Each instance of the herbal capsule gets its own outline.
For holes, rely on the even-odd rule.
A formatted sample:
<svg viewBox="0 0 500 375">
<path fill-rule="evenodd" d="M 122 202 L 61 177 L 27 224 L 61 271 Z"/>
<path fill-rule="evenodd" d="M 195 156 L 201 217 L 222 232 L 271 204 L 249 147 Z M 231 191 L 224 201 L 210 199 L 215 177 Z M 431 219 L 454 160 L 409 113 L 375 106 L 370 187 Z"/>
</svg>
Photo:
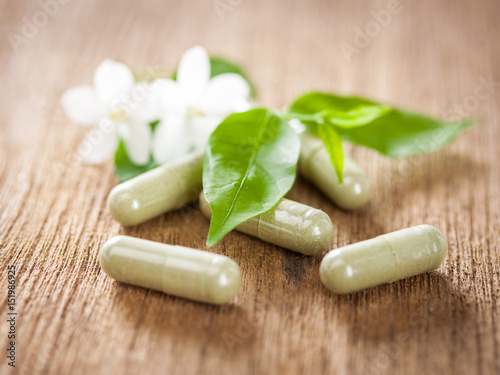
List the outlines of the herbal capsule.
<svg viewBox="0 0 500 375">
<path fill-rule="evenodd" d="M 106 242 L 100 252 L 100 264 L 103 271 L 112 278 L 122 282 L 161 291 L 165 293 L 198 301 L 215 304 L 222 304 L 231 300 L 238 292 L 241 282 L 240 270 L 237 264 L 228 257 L 204 251 L 178 246 L 164 244 L 126 236 L 116 236 Z"/>
<path fill-rule="evenodd" d="M 420 225 L 379 236 L 375 238 L 350 245 L 329 252 L 323 259 L 320 266 L 320 276 L 324 285 L 333 292 L 340 294 L 350 293 L 385 283 L 389 283 L 426 272 L 439 267 L 446 257 L 447 247 L 445 239 L 439 230 L 429 225 Z"/>
<path fill-rule="evenodd" d="M 167 212 L 181 207 L 194 201 L 202 187 L 203 153 L 195 153 L 165 164 L 140 175 L 113 188 L 108 197 L 108 205 L 110 213 L 115 220 L 124 226 L 129 226 L 141 223 Z"/>
<path fill-rule="evenodd" d="M 301 137 L 302 144 L 299 162 L 300 170 L 304 178 L 314 184 L 338 206 L 343 209 L 350 210 L 357 209 L 363 206 L 369 201 L 371 193 L 371 186 L 368 177 L 362 169 L 352 160 L 344 155 L 343 184 L 340 185 L 334 168 L 331 163 L 329 155 L 321 140 L 308 132 L 302 132 Z"/>
<path fill-rule="evenodd" d="M 236 230 L 259 238 L 264 241 L 280 246 L 287 249 L 307 255 L 316 255 L 330 248 L 333 238 L 334 230 L 333 225 L 328 215 L 322 211 L 294 201 L 286 199 L 282 199 L 281 201 L 274 209 L 249 220 L 241 224 L 235 228 Z M 202 191 L 200 195 L 200 209 L 206 218 L 211 218 L 211 209 Z"/>
</svg>

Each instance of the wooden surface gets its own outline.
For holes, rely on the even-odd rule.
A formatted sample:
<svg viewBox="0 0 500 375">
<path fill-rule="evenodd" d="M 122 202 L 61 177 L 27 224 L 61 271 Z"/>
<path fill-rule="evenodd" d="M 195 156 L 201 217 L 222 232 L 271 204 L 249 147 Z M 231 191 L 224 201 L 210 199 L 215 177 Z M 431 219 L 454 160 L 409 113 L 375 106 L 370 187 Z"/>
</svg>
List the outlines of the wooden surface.
<svg viewBox="0 0 500 375">
<path fill-rule="evenodd" d="M 21 34 L 23 25 L 42 9 L 38 2 L 0 1 L 0 200 L 1 296 L 0 300 L 1 374 L 439 374 L 500 374 L 499 262 L 500 228 L 499 159 L 500 83 L 476 100 L 476 88 L 485 78 L 500 82 L 500 4 L 496 1 L 402 1 L 402 9 L 348 61 L 341 51 L 342 43 L 354 44 L 355 27 L 363 29 L 373 20 L 372 10 L 387 9 L 388 1 L 220 1 L 233 9 L 219 16 L 212 1 L 68 1 L 30 38 L 15 51 L 8 39 L 8 32 Z M 346 296 L 334 296 L 321 285 L 318 272 L 321 257 L 304 257 L 238 233 L 232 233 L 210 251 L 230 256 L 242 267 L 243 283 L 240 293 L 230 305 L 213 307 L 114 282 L 99 269 L 98 252 L 105 240 L 119 234 L 203 249 L 209 224 L 195 208 L 170 213 L 134 228 L 124 229 L 112 220 L 105 206 L 108 191 L 116 185 L 111 162 L 97 166 L 82 166 L 75 153 L 87 130 L 71 123 L 62 112 L 58 101 L 64 89 L 91 81 L 94 68 L 106 57 L 116 58 L 134 67 L 159 66 L 173 70 L 183 51 L 198 43 L 214 53 L 240 62 L 257 85 L 260 104 L 280 109 L 304 91 L 320 89 L 340 93 L 355 93 L 436 116 L 451 117 L 459 104 L 482 123 L 441 153 L 394 162 L 368 150 L 346 146 L 347 151 L 367 170 L 375 191 L 370 205 L 359 212 L 343 212 L 332 205 L 324 196 L 300 178 L 288 197 L 327 211 L 336 227 L 334 248 L 424 222 L 438 227 L 448 239 L 449 256 L 438 271 Z M 17 272 L 17 358 L 15 371 L 6 365 L 7 330 L 7 265 L 15 265 Z"/>
</svg>

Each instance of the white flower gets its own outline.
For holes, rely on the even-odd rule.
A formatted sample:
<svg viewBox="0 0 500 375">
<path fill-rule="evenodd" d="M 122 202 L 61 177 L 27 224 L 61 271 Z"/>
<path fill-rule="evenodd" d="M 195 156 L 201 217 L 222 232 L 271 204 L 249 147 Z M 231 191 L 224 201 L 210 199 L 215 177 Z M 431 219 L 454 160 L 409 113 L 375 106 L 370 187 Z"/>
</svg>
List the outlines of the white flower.
<svg viewBox="0 0 500 375">
<path fill-rule="evenodd" d="M 163 108 L 164 112 L 160 123 L 156 129 L 153 144 L 153 157 L 159 163 L 171 160 L 193 149 L 199 150 L 203 149 L 210 135 L 217 125 L 229 114 L 250 109 L 249 101 L 250 87 L 244 78 L 240 75 L 232 73 L 221 74 L 210 79 L 210 60 L 204 47 L 196 46 L 185 52 L 178 67 L 176 81 L 169 79 L 160 79 L 155 82 L 158 86 L 155 93 Z"/>
<path fill-rule="evenodd" d="M 94 75 L 94 85 L 84 85 L 75 87 L 66 91 L 61 98 L 61 104 L 67 116 L 73 121 L 81 125 L 96 127 L 79 149 L 79 154 L 86 163 L 99 163 L 113 156 L 119 141 L 119 137 L 123 139 L 128 156 L 135 164 L 140 165 L 148 163 L 150 159 L 151 143 L 152 134 L 149 123 L 159 118 L 159 111 L 154 102 L 149 97 L 149 93 L 152 89 L 152 85 L 144 82 L 135 83 L 133 75 L 129 68 L 124 64 L 110 60 L 105 60 L 97 68 Z"/>
<path fill-rule="evenodd" d="M 133 75 L 129 68 L 123 64 L 110 60 L 105 60 L 96 70 L 94 76 L 94 86 L 86 85 L 75 87 L 65 92 L 60 100 L 67 116 L 77 124 L 95 127 L 80 147 L 79 154 L 86 163 L 99 163 L 111 157 L 116 150 L 120 138 L 124 142 L 126 151 L 131 161 L 138 166 L 149 163 L 152 149 L 155 162 L 162 163 L 175 158 L 193 150 L 203 149 L 209 136 L 218 124 L 229 114 L 250 109 L 249 97 L 250 87 L 242 76 L 232 73 L 222 74 L 210 79 L 210 61 L 206 51 L 198 46 L 190 49 L 183 55 L 177 71 L 177 80 L 159 79 L 151 83 L 141 82 L 135 84 Z M 156 128 L 154 138 L 149 124 L 157 120 L 161 121 Z"/>
</svg>

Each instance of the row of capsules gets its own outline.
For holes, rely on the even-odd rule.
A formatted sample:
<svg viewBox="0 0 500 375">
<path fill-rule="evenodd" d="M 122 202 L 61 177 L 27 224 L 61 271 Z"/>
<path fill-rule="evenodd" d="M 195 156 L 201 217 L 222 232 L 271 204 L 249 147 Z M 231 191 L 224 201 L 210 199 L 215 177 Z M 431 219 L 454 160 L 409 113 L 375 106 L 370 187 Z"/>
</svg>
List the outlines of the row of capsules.
<svg viewBox="0 0 500 375">
<path fill-rule="evenodd" d="M 157 290 L 173 295 L 207 303 L 220 304 L 229 302 L 238 292 L 241 282 L 241 274 L 238 265 L 230 258 L 210 252 L 154 242 L 126 236 L 117 236 L 107 241 L 100 252 L 100 266 L 106 274 L 119 281 Z M 435 269 L 442 263 L 446 255 L 446 243 L 442 234 L 435 228 L 429 225 L 420 225 L 384 235 L 330 251 L 323 259 L 320 266 L 320 277 L 324 285 L 333 292 L 341 294 L 350 293 L 384 283 L 388 283 Z M 211 217 L 210 207 L 202 191 L 202 176 L 203 154 L 195 153 L 161 166 L 117 186 L 111 191 L 108 200 L 108 207 L 113 218 L 124 226 L 136 225 L 172 210 L 193 202 L 199 197 L 200 209 L 207 218 Z M 323 211 L 283 198 L 275 208 L 240 225 L 234 229 L 287 249 L 311 256 L 330 250 L 333 240 L 334 228 L 329 216 Z M 367 175 L 347 156 L 344 161 L 344 183 L 339 185 L 328 154 L 320 139 L 304 131 L 301 135 L 302 143 L 299 166 L 302 175 L 315 185 L 339 207 L 350 210 L 364 206 L 370 198 L 371 188 Z"/>
</svg>

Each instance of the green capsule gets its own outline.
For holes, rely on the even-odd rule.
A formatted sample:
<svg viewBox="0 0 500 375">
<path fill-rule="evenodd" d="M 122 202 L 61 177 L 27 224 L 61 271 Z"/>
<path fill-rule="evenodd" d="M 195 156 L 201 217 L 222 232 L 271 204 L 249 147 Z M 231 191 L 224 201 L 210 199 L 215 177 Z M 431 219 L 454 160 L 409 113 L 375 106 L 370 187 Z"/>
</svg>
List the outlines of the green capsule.
<svg viewBox="0 0 500 375">
<path fill-rule="evenodd" d="M 333 292 L 340 294 L 346 294 L 385 283 L 389 283 L 430 271 L 440 266 L 446 257 L 447 249 L 446 241 L 441 232 L 433 226 L 427 225 L 421 225 L 397 231 L 333 250 L 324 257 L 320 266 L 320 277 L 324 285 Z"/>
<path fill-rule="evenodd" d="M 282 199 L 278 205 L 273 209 L 263 214 L 253 218 L 241 224 L 235 228 L 238 231 L 257 237 L 262 240 L 305 255 L 315 255 L 320 253 L 329 249 L 333 241 L 334 229 L 333 225 L 328 215 L 322 211 L 294 201 L 286 199 Z M 211 212 L 209 204 L 202 191 L 200 194 L 200 209 L 206 218 L 211 219 Z"/>
<path fill-rule="evenodd" d="M 107 241 L 103 246 L 100 252 L 100 264 L 103 271 L 109 276 L 119 281 L 164 292 L 173 295 L 211 304 L 221 304 L 229 302 L 237 293 L 240 287 L 241 279 L 240 269 L 236 263 L 228 257 L 208 252 L 184 247 L 164 244 L 126 236 L 116 236 Z"/>
<path fill-rule="evenodd" d="M 117 186 L 111 190 L 108 199 L 108 208 L 113 218 L 124 226 L 137 225 L 169 211 L 177 209 L 194 201 L 202 188 L 203 153 L 194 153 L 165 164 L 140 175 Z"/>
<path fill-rule="evenodd" d="M 301 133 L 301 151 L 299 161 L 299 165 L 301 173 L 305 179 L 317 186 L 329 199 L 339 207 L 348 210 L 358 209 L 368 203 L 371 195 L 371 185 L 367 175 L 354 161 L 344 155 L 343 184 L 340 185 L 334 168 L 331 163 L 330 157 L 322 141 L 317 137 L 308 132 Z"/>
</svg>

